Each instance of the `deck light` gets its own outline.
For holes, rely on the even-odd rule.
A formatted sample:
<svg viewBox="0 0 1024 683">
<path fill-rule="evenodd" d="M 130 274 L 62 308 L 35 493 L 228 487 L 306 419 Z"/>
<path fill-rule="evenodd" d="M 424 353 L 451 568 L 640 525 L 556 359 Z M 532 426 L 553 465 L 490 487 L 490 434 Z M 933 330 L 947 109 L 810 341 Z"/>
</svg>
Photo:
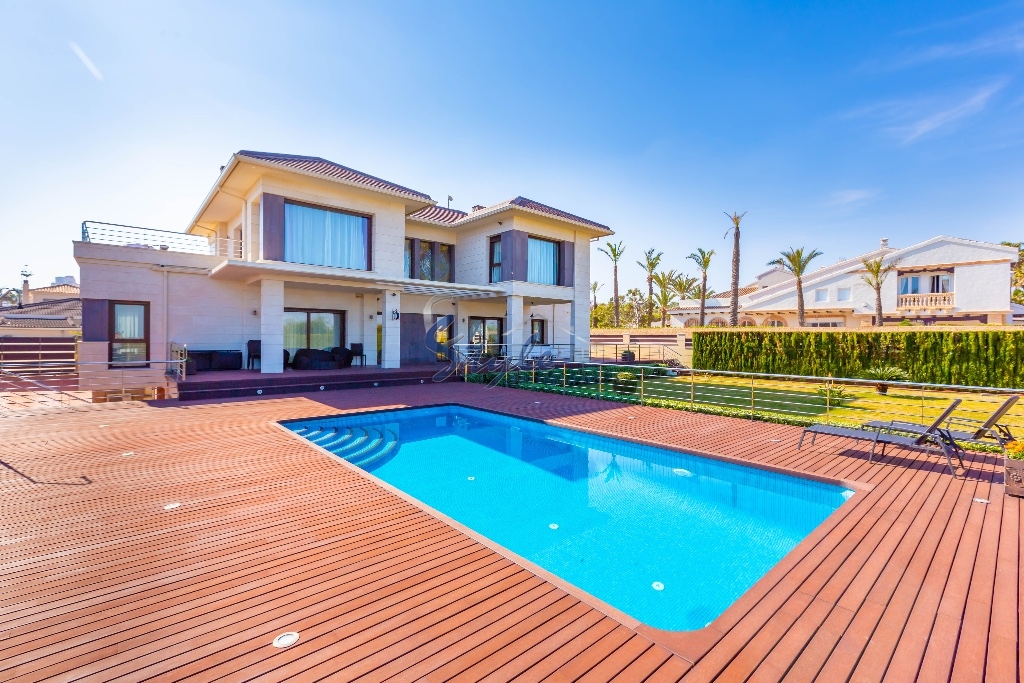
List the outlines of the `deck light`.
<svg viewBox="0 0 1024 683">
<path fill-rule="evenodd" d="M 263 391 L 262 389 L 258 389 L 256 393 L 258 394 L 256 395 L 262 395 Z"/>
<path fill-rule="evenodd" d="M 165 510 L 172 510 L 178 508 L 181 504 L 177 502 L 173 502 L 175 503 L 170 503 L 165 505 L 163 508 Z"/>
<path fill-rule="evenodd" d="M 324 386 L 322 384 L 319 388 L 320 391 L 323 391 L 324 390 Z"/>
<path fill-rule="evenodd" d="M 123 457 L 130 457 L 135 455 L 134 451 L 126 451 L 128 452 L 124 452 L 120 455 Z"/>
<path fill-rule="evenodd" d="M 275 637 L 272 643 L 275 648 L 287 648 L 299 641 L 299 634 L 296 632 L 286 632 Z"/>
<path fill-rule="evenodd" d="M 661 591 L 664 590 L 664 585 L 662 582 L 656 581 L 652 583 L 652 588 L 657 591 Z"/>
<path fill-rule="evenodd" d="M 981 498 L 973 498 L 973 502 L 981 504 L 988 504 L 991 502 L 987 499 Z"/>
</svg>

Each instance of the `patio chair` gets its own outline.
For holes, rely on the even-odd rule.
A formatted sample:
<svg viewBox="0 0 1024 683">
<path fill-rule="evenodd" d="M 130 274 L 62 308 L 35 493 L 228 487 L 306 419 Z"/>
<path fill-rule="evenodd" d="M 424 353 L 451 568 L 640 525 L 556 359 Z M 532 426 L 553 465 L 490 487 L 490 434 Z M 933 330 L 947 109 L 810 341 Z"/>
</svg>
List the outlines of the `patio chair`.
<svg viewBox="0 0 1024 683">
<path fill-rule="evenodd" d="M 261 340 L 247 340 L 247 369 L 254 369 L 256 360 L 261 361 Z"/>
<path fill-rule="evenodd" d="M 868 461 L 873 462 L 876 446 L 881 443 L 880 457 L 884 456 L 885 446 L 892 445 L 910 448 L 921 448 L 937 450 L 944 455 L 952 474 L 956 477 L 956 469 L 951 461 L 954 456 L 958 459 L 961 468 L 964 468 L 962 457 L 963 450 L 947 430 L 942 428 L 942 424 L 948 422 L 952 414 L 962 401 L 956 398 L 934 422 L 927 426 L 923 426 L 921 432 L 916 436 L 905 436 L 882 430 L 906 431 L 891 426 L 885 422 L 872 422 L 859 429 L 820 424 L 807 427 L 803 431 L 797 446 L 800 451 L 806 433 L 812 433 L 812 446 L 818 434 L 873 442 Z"/>
<path fill-rule="evenodd" d="M 998 444 L 1005 453 L 1005 444 L 1015 439 L 1008 425 L 1000 424 L 1000 421 L 1020 399 L 1020 395 L 1011 395 L 984 421 L 969 418 L 951 417 L 946 421 L 946 426 L 943 430 L 959 444 L 968 443 L 990 446 Z M 879 426 L 885 429 L 916 434 L 922 434 L 928 427 L 919 423 L 893 420 L 889 422 L 880 421 L 870 422 L 864 426 L 872 428 Z M 968 428 L 966 429 L 953 429 L 954 425 Z"/>
</svg>

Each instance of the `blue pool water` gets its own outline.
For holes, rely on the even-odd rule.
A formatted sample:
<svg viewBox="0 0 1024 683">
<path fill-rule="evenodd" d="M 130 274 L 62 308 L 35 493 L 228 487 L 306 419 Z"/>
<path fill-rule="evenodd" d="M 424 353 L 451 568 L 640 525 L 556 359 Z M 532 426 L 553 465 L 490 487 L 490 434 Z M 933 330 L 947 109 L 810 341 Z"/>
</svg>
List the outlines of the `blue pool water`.
<svg viewBox="0 0 1024 683">
<path fill-rule="evenodd" d="M 288 422 L 286 427 L 648 625 L 669 630 L 698 629 L 712 621 L 853 493 L 842 487 L 461 407 L 444 406 Z"/>
</svg>

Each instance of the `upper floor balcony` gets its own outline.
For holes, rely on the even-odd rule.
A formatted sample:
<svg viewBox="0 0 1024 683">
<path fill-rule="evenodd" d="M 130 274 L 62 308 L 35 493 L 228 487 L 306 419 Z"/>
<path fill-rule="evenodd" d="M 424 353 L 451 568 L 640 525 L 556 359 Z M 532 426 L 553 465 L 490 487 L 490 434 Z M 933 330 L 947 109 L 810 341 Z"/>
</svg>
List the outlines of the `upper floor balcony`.
<svg viewBox="0 0 1024 683">
<path fill-rule="evenodd" d="M 904 294 L 898 295 L 897 308 L 914 310 L 919 309 L 952 309 L 955 305 L 955 296 L 953 292 L 946 292 L 944 293 L 910 294 Z"/>
<path fill-rule="evenodd" d="M 89 221 L 84 221 L 82 225 L 82 242 L 183 253 L 219 256 L 226 258 L 242 259 L 242 244 L 240 240 L 227 238 L 209 237 L 184 233 Z"/>
</svg>

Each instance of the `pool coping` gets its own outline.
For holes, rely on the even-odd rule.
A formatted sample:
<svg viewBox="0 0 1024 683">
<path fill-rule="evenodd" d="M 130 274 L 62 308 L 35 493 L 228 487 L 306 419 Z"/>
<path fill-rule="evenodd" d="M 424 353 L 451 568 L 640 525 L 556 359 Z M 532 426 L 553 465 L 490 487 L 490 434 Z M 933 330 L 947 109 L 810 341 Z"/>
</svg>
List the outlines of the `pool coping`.
<svg viewBox="0 0 1024 683">
<path fill-rule="evenodd" d="M 353 409 L 331 414 L 268 421 L 272 425 L 304 443 L 317 449 L 353 472 L 454 528 L 508 560 L 541 578 L 591 607 L 693 664 L 706 654 L 725 634 L 714 625 L 722 620 L 729 619 L 746 596 L 757 590 L 762 583 L 769 582 L 773 585 L 790 569 L 784 566 L 786 559 L 811 544 L 818 542 L 821 530 L 835 516 L 844 515 L 868 493 L 875 488 L 873 484 L 851 480 L 832 478 L 783 467 L 748 461 L 741 458 L 706 452 L 563 423 L 518 415 L 454 402 L 445 402 L 419 406 L 359 409 Z M 844 487 L 855 492 L 847 499 L 704 628 L 692 630 L 672 631 L 649 626 L 566 580 L 523 557 L 319 445 L 308 440 L 287 427 L 288 423 L 362 415 L 390 413 L 444 407 L 460 408 L 514 418 L 681 453 Z"/>
</svg>

